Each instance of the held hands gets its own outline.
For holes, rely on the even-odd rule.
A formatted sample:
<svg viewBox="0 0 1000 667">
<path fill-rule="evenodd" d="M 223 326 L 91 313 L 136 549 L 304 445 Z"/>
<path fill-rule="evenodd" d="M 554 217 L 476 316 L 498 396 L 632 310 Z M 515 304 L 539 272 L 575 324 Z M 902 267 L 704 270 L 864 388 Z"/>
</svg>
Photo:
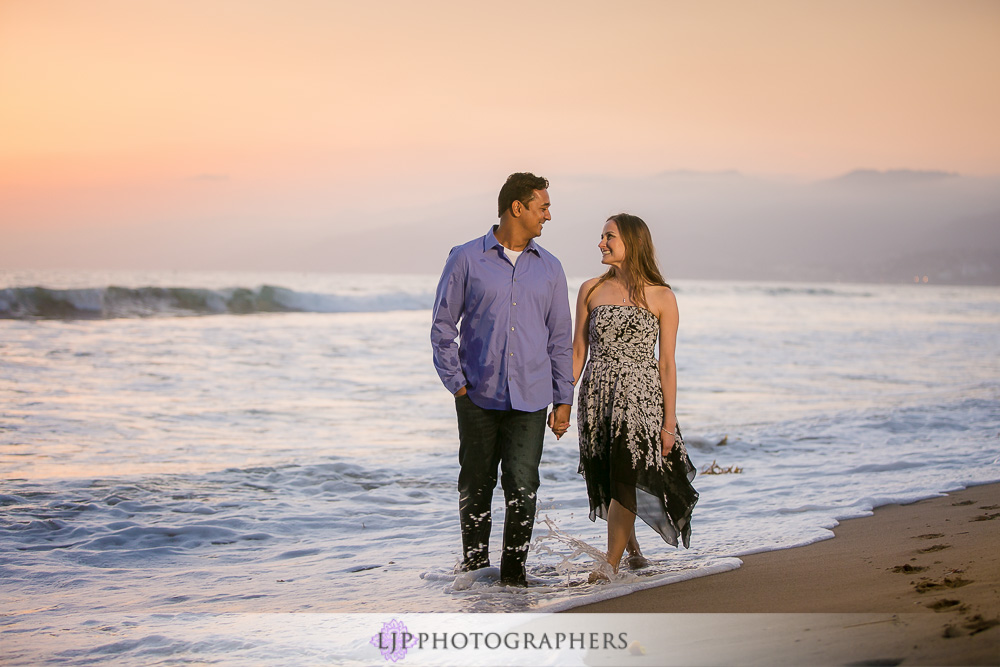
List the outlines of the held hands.
<svg viewBox="0 0 1000 667">
<path fill-rule="evenodd" d="M 676 419 L 667 421 L 673 423 L 673 427 L 669 428 L 665 426 L 661 429 L 661 440 L 662 442 L 661 455 L 665 457 L 670 453 L 675 446 L 679 436 L 679 431 Z"/>
<path fill-rule="evenodd" d="M 553 406 L 553 409 L 548 418 L 548 426 L 556 436 L 558 440 L 565 434 L 570 425 L 571 406 L 567 404 L 558 404 Z M 454 393 L 455 397 L 460 397 L 467 394 L 467 388 L 464 386 Z"/>
<path fill-rule="evenodd" d="M 553 409 L 548 418 L 548 426 L 559 440 L 566 432 L 570 425 L 569 417 L 570 419 L 571 406 L 567 404 L 558 404 L 553 406 Z"/>
</svg>

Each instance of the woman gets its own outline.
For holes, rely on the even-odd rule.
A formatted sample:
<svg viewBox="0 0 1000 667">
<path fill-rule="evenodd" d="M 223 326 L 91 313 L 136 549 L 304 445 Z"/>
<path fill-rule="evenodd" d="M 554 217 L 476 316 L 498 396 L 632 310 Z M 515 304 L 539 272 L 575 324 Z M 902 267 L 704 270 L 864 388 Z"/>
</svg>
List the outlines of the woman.
<svg viewBox="0 0 1000 667">
<path fill-rule="evenodd" d="M 627 545 L 631 554 L 630 567 L 645 565 L 633 533 L 636 513 L 667 542 L 676 546 L 680 537 L 685 547 L 689 546 L 691 513 L 699 495 L 691 485 L 695 472 L 687 454 L 676 420 L 676 371 L 674 356 L 678 319 L 677 300 L 658 269 L 649 228 L 639 217 L 620 213 L 607 219 L 599 245 L 607 272 L 582 284 L 578 295 L 573 347 L 574 377 L 579 381 L 578 420 L 581 461 L 579 470 L 586 478 L 592 521 L 598 516 L 608 521 L 608 565 L 615 574 Z M 602 567 L 591 580 L 607 578 L 607 567 Z M 659 335 L 659 358 L 654 354 Z"/>
</svg>

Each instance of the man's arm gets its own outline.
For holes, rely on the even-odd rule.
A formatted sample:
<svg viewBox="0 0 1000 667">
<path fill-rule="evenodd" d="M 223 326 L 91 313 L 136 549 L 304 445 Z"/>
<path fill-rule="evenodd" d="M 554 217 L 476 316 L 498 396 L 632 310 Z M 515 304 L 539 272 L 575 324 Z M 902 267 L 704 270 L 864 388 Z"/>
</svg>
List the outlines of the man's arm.
<svg viewBox="0 0 1000 667">
<path fill-rule="evenodd" d="M 461 253 L 454 247 L 447 260 L 436 290 L 432 314 L 431 341 L 434 366 L 445 387 L 453 394 L 458 395 L 464 394 L 467 381 L 462 370 L 458 353 L 458 324 L 464 312 L 466 278 L 468 267 Z"/>
</svg>

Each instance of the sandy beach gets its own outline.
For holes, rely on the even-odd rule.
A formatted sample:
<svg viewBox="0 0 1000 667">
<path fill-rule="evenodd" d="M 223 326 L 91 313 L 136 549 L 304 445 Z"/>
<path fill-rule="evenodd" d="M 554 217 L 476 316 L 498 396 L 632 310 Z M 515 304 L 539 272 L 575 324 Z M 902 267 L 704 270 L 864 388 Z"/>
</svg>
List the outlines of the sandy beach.
<svg viewBox="0 0 1000 667">
<path fill-rule="evenodd" d="M 818 664 L 867 664 L 994 665 L 1000 662 L 1000 484 L 988 484 L 907 505 L 890 505 L 876 509 L 873 516 L 845 521 L 834 530 L 835 538 L 803 547 L 749 555 L 740 569 L 639 592 L 570 610 L 579 613 L 741 614 L 747 629 L 760 626 L 763 615 L 814 615 L 824 622 L 802 625 L 801 616 L 782 616 L 785 631 L 773 635 L 770 648 L 780 652 L 781 646 L 810 642 Z"/>
</svg>

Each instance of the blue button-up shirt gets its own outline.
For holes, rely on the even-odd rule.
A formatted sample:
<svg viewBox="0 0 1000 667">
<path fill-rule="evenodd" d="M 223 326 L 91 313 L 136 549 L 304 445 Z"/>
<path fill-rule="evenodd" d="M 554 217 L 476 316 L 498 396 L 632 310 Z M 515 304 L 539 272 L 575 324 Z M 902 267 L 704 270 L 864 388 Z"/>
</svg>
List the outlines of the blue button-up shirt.
<svg viewBox="0 0 1000 667">
<path fill-rule="evenodd" d="M 513 266 L 492 229 L 484 236 L 452 249 L 437 288 L 433 310 L 431 337 L 434 365 L 446 388 L 454 394 L 465 385 L 473 403 L 485 409 L 537 411 L 551 404 L 572 404 L 572 329 L 566 277 L 559 261 L 531 239 Z"/>
</svg>

